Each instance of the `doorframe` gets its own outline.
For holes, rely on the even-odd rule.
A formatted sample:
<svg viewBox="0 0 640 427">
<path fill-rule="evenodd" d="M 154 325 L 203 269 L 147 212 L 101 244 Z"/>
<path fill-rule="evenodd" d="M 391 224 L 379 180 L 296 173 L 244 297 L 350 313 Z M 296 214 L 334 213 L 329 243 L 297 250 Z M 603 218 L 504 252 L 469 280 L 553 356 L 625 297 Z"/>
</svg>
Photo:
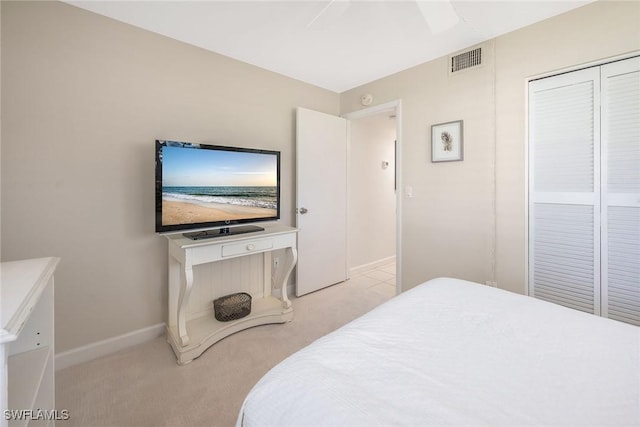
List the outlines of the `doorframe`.
<svg viewBox="0 0 640 427">
<path fill-rule="evenodd" d="M 395 157 L 396 200 L 396 296 L 402 292 L 402 189 L 402 154 L 402 105 L 401 98 L 393 101 L 362 109 L 347 113 L 339 116 L 347 120 L 347 195 L 349 195 L 349 168 L 351 137 L 350 121 L 385 113 L 393 113 L 396 117 L 396 134 Z M 348 239 L 347 240 L 347 257 L 349 260 L 350 249 Z M 347 197 L 347 208 L 348 210 L 349 197 Z M 349 268 L 346 273 L 349 275 Z"/>
</svg>

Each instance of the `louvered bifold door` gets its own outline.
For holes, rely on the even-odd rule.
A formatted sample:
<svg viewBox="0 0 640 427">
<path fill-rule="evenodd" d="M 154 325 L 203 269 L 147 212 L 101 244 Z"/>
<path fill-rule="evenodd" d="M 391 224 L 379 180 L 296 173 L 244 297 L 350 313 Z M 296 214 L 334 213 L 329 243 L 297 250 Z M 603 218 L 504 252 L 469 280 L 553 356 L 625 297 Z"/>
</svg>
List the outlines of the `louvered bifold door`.
<svg viewBox="0 0 640 427">
<path fill-rule="evenodd" d="M 603 316 L 630 323 L 640 326 L 640 57 L 603 65 L 601 71 L 602 101 L 602 240 L 602 300 Z"/>
<path fill-rule="evenodd" d="M 600 164 L 600 119 L 599 114 L 600 80 L 598 68 L 583 70 L 529 82 L 529 294 L 534 297 L 595 314 L 600 313 L 600 191 L 599 186 Z"/>
</svg>

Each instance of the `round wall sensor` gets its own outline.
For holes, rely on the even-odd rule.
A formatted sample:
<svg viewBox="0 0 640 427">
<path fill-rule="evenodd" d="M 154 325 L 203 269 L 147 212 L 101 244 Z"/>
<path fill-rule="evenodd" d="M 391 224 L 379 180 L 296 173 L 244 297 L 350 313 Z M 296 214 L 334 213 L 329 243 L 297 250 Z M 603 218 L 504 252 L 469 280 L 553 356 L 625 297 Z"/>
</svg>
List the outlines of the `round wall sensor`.
<svg viewBox="0 0 640 427">
<path fill-rule="evenodd" d="M 371 105 L 373 98 L 371 94 L 366 94 L 361 97 L 361 104 L 365 106 Z"/>
</svg>

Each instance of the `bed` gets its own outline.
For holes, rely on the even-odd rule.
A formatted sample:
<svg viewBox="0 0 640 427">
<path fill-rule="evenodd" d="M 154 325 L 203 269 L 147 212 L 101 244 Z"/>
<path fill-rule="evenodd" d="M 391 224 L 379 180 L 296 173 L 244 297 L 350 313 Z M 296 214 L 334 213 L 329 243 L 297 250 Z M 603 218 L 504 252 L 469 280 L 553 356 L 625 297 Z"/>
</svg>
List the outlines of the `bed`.
<svg viewBox="0 0 640 427">
<path fill-rule="evenodd" d="M 481 425 L 560 425 L 627 426 L 640 425 L 640 328 L 505 291 L 457 279 L 441 278 L 429 281 L 398 296 L 292 355 L 270 370 L 253 388 L 245 399 L 236 426 L 266 426 Z"/>
</svg>

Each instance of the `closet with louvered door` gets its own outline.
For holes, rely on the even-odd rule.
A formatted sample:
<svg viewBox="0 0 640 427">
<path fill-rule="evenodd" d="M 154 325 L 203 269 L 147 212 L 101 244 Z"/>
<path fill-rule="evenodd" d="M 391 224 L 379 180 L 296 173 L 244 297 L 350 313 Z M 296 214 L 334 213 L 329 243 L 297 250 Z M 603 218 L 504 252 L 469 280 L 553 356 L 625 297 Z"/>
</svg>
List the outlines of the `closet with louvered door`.
<svg viewBox="0 0 640 427">
<path fill-rule="evenodd" d="M 640 58 L 636 57 L 612 63 L 533 81 L 529 85 L 529 292 L 531 296 L 597 315 L 601 315 L 634 324 L 640 324 L 640 211 Z"/>
<path fill-rule="evenodd" d="M 601 66 L 602 95 L 602 163 L 606 166 L 602 167 L 602 223 L 601 228 L 603 237 L 602 254 L 602 306 L 603 316 L 630 323 L 640 326 L 640 57 Z"/>
</svg>

